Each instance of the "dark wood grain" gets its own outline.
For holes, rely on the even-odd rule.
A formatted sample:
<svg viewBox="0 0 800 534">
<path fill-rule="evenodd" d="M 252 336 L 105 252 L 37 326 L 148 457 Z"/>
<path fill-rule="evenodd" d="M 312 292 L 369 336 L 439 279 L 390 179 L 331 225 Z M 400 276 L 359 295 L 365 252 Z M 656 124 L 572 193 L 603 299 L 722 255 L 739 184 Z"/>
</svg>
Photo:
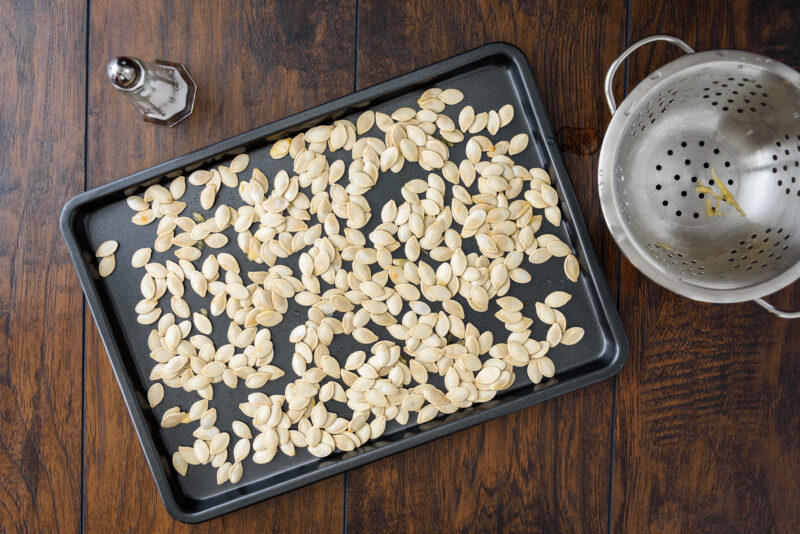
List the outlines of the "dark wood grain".
<svg viewBox="0 0 800 534">
<path fill-rule="evenodd" d="M 672 295 L 641 276 L 625 259 L 617 272 L 617 251 L 605 228 L 594 185 L 599 141 L 609 119 L 601 96 L 603 72 L 625 44 L 625 2 L 449 2 L 360 0 L 357 86 L 362 88 L 496 39 L 517 44 L 529 58 L 597 250 L 619 302 L 632 350 L 619 378 L 617 418 L 612 420 L 613 381 L 608 381 L 354 470 L 327 480 L 192 528 L 199 531 L 340 532 L 407 532 L 604 532 L 610 512 L 613 532 L 800 532 L 800 414 L 800 329 L 791 322 L 772 318 L 754 305 L 703 305 Z M 63 202 L 83 189 L 85 164 L 89 188 L 352 91 L 356 36 L 356 0 L 324 4 L 239 2 L 94 2 L 89 9 L 79 0 L 57 0 L 49 3 L 0 2 L 0 215 L 0 269 L 8 278 L 0 287 L 0 468 L 0 532 L 80 532 L 83 509 L 86 531 L 167 532 L 190 530 L 169 517 L 159 499 L 97 333 L 88 314 L 84 332 L 80 289 L 58 232 L 57 217 Z M 727 47 L 758 51 L 800 69 L 800 7 L 795 1 L 653 2 L 630 0 L 630 42 L 653 33 L 675 33 L 699 50 Z M 195 114 L 173 130 L 145 125 L 104 80 L 104 63 L 121 53 L 185 62 L 199 86 Z M 637 52 L 630 64 L 630 86 L 679 53 L 661 44 Z M 790 288 L 769 299 L 786 309 L 800 309 L 800 290 Z M 86 334 L 85 410 L 82 414 L 82 334 Z M 610 496 L 608 491 L 612 425 L 616 434 Z M 88 109 L 88 155 L 84 151 L 84 125 Z M 87 435 L 81 457 L 82 415 Z"/>
<path fill-rule="evenodd" d="M 187 0 L 164 3 L 153 1 L 92 4 L 90 43 L 89 184 L 90 188 L 351 92 L 354 77 L 355 5 L 353 1 L 332 3 L 323 6 L 294 2 L 195 2 Z M 111 524 L 132 532 L 186 531 L 187 527 L 171 519 L 159 499 L 94 325 L 87 325 L 86 412 L 86 531 L 106 532 Z M 149 126 L 138 119 L 133 108 L 111 89 L 103 75 L 106 62 L 119 53 L 150 59 L 161 58 L 184 63 L 199 86 L 194 114 L 173 129 Z M 201 525 L 198 531 L 225 531 L 339 532 L 343 525 L 343 476 L 338 476 Z"/>
<path fill-rule="evenodd" d="M 348 476 L 347 520 L 349 532 L 370 532 L 376 524 L 391 532 L 601 532 L 607 528 L 613 381 L 607 381 L 349 472 Z M 360 0 L 358 87 L 362 88 L 492 41 L 507 41 L 519 47 L 529 59 L 559 142 L 595 246 L 615 289 L 617 253 L 604 227 L 594 185 L 598 140 L 607 120 L 601 97 L 603 69 L 624 45 L 624 2 L 588 2 L 432 2 L 425 0 L 391 3 L 374 0 Z"/>
<path fill-rule="evenodd" d="M 620 374 L 613 493 L 613 532 L 800 532 L 800 439 L 800 389 L 800 329 L 795 322 L 774 318 L 754 304 L 710 305 L 693 302 L 665 291 L 640 275 L 627 261 L 623 259 L 620 307 L 632 347 L 628 362 Z M 697 50 L 736 48 L 765 54 L 800 68 L 800 35 L 792 21 L 800 18 L 800 6 L 795 2 L 674 2 L 658 4 L 641 0 L 631 0 L 631 43 L 650 34 L 667 33 L 681 37 Z M 636 54 L 629 67 L 631 87 L 657 67 L 679 55 L 675 50 L 659 45 Z M 785 308 L 800 308 L 800 290 L 796 286 L 769 299 Z"/>
<path fill-rule="evenodd" d="M 0 2 L 0 160 L 0 270 L 4 277 L 0 287 L 0 509 L 0 532 L 74 532 L 80 528 L 82 366 L 82 297 L 58 229 L 58 218 L 63 202 L 83 189 L 84 151 L 84 85 L 86 24 L 84 3 L 79 0 L 59 0 L 46 5 L 23 2 Z"/>
</svg>

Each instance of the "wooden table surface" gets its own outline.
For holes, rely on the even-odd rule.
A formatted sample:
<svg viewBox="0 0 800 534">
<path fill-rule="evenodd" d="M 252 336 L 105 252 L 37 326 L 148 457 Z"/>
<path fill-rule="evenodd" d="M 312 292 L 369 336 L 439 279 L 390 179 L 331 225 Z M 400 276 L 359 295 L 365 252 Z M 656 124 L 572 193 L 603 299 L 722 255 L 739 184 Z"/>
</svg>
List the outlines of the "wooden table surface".
<svg viewBox="0 0 800 534">
<path fill-rule="evenodd" d="M 761 53 L 800 69 L 800 3 L 795 1 L 653 2 L 646 0 L 460 2 L 355 0 L 329 2 L 149 0 L 114 2 L 0 0 L 0 270 L 9 276 L 0 291 L 0 532 L 400 532 L 800 532 L 800 324 L 774 318 L 753 304 L 707 305 L 673 295 L 641 276 L 619 252 L 604 225 L 595 185 L 599 145 L 610 118 L 601 92 L 605 70 L 626 45 L 654 33 L 676 34 L 698 50 L 733 48 Z M 75 194 L 329 100 L 492 41 L 512 42 L 528 55 L 595 246 L 609 280 L 630 342 L 629 360 L 617 377 L 196 526 L 174 522 L 160 501 L 58 229 L 59 209 Z M 183 61 L 199 85 L 194 114 L 173 130 L 144 124 L 105 79 L 104 64 L 118 54 Z M 654 69 L 679 55 L 676 50 L 660 43 L 635 54 L 616 84 L 618 98 Z M 784 308 L 800 309 L 798 285 L 770 298 Z"/>
</svg>

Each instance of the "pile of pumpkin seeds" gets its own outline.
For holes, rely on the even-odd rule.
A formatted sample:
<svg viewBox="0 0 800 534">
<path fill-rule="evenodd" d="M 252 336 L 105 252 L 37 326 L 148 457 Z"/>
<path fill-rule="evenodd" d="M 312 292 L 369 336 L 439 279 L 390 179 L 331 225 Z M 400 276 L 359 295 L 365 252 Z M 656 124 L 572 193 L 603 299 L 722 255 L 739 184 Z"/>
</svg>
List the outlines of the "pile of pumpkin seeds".
<svg viewBox="0 0 800 534">
<path fill-rule="evenodd" d="M 156 225 L 153 250 L 175 255 L 163 263 L 151 261 L 151 247 L 134 251 L 130 263 L 142 273 L 137 314 L 139 323 L 154 326 L 147 342 L 154 364 L 147 399 L 153 408 L 165 399 L 165 386 L 197 393 L 198 400 L 185 411 L 176 405 L 162 414 L 162 428 L 192 424 L 195 441 L 179 447 L 172 460 L 176 471 L 185 476 L 189 465 L 210 464 L 217 469 L 217 484 L 240 482 L 247 457 L 257 464 L 269 463 L 279 452 L 291 456 L 301 447 L 319 458 L 350 450 L 382 435 L 389 421 L 422 423 L 490 399 L 513 384 L 515 367 L 525 367 L 532 383 L 554 376 L 555 366 L 547 354 L 555 345 L 575 345 L 584 335 L 581 326 L 569 326 L 561 309 L 572 295 L 557 290 L 535 305 L 535 318 L 523 315 L 523 302 L 508 294 L 513 284 L 526 284 L 532 277 L 522 264 L 561 261 L 567 280 L 577 282 L 580 268 L 571 248 L 553 234 L 538 233 L 544 218 L 556 227 L 562 223 L 557 194 L 546 170 L 524 168 L 511 158 L 529 147 L 526 133 L 495 142 L 481 133 L 495 136 L 515 118 L 512 105 L 478 112 L 468 105 L 461 108 L 455 121 L 443 113 L 447 106 L 458 106 L 464 98 L 460 90 L 431 88 L 420 96 L 417 109 L 403 106 L 390 115 L 366 110 L 355 123 L 340 119 L 275 142 L 268 153 L 276 160 L 288 159 L 290 167 L 269 178 L 256 167 L 245 180 L 249 156 L 239 153 L 228 166 L 199 170 L 127 198 L 136 226 Z M 295 346 L 290 369 L 276 367 L 270 329 L 283 321 L 291 300 L 306 308 L 306 320 L 292 329 L 287 340 Z M 402 203 L 390 200 L 374 211 L 364 195 L 385 175 L 396 174 L 407 165 L 416 165 L 429 174 L 401 186 Z M 232 426 L 233 435 L 218 429 L 213 387 L 237 388 L 240 382 L 252 390 Z M 507 339 L 498 339 L 467 321 L 462 301 L 476 312 L 493 312 L 508 331 Z M 340 362 L 328 350 L 338 335 L 350 336 L 364 347 Z M 101 276 L 113 273 L 117 243 L 109 240 L 97 248 Z M 215 251 L 228 245 L 228 228 L 234 228 L 238 247 L 254 270 L 245 271 L 232 253 Z M 210 317 L 228 317 L 227 344 L 214 346 Z M 214 215 L 185 214 L 187 184 L 198 190 L 201 207 Z M 221 187 L 237 188 L 242 205 L 231 206 L 216 202 Z M 266 395 L 270 383 L 290 372 L 294 379 L 282 392 Z M 208 301 L 207 309 L 192 310 L 183 296 L 189 290 Z M 544 340 L 532 339 L 530 330 L 536 320 L 549 326 Z M 466 140 L 464 160 L 451 161 L 451 147 Z M 479 252 L 465 254 L 461 244 L 473 239 Z M 361 231 L 374 216 L 381 221 L 367 236 Z M 298 273 L 279 260 L 296 257 Z M 444 390 L 428 381 L 433 374 L 443 378 Z M 347 406 L 348 417 L 339 416 L 332 403 Z M 339 151 L 349 152 L 352 164 L 336 158 Z M 206 246 L 212 252 L 199 261 Z M 390 339 L 379 337 L 384 328 Z"/>
</svg>

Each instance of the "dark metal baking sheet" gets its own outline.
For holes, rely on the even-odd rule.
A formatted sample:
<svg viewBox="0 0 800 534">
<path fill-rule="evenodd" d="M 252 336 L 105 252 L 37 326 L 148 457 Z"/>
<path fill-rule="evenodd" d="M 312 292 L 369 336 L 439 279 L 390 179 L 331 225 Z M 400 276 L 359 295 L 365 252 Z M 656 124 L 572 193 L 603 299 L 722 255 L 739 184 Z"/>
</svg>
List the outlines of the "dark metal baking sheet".
<svg viewBox="0 0 800 534">
<path fill-rule="evenodd" d="M 524 55 L 512 45 L 497 42 L 460 55 L 208 147 L 76 196 L 65 205 L 61 217 L 61 228 L 155 481 L 168 512 L 183 522 L 199 522 L 505 414 L 585 386 L 616 374 L 627 356 L 627 343 L 615 306 L 589 238 L 529 66 Z M 133 212 L 126 206 L 125 197 L 147 185 L 203 167 L 228 163 L 234 154 L 246 150 L 250 155 L 250 168 L 259 167 L 270 179 L 280 170 L 290 167 L 291 158 L 274 161 L 267 153 L 273 141 L 318 123 L 340 118 L 354 120 L 365 107 L 389 113 L 404 105 L 414 106 L 421 91 L 430 86 L 455 87 L 465 92 L 465 101 L 444 111 L 454 119 L 462 106 L 470 103 L 477 111 L 495 109 L 512 102 L 516 117 L 494 137 L 504 140 L 525 131 L 531 140 L 528 150 L 513 159 L 528 168 L 538 166 L 548 170 L 561 201 L 564 222 L 557 229 L 544 220 L 541 232 L 555 233 L 576 251 L 582 270 L 577 285 L 565 279 L 561 262 L 555 259 L 538 266 L 523 264 L 535 276 L 528 285 L 513 284 L 511 293 L 526 301 L 525 316 L 534 317 L 533 304 L 560 287 L 574 295 L 563 309 L 569 325 L 580 325 L 587 334 L 575 347 L 558 346 L 548 353 L 557 366 L 556 377 L 538 385 L 531 384 L 523 367 L 518 369 L 515 384 L 491 401 L 417 426 L 414 413 L 405 427 L 391 421 L 382 437 L 348 453 L 337 452 L 325 459 L 317 459 L 301 448 L 293 458 L 279 453 L 270 464 L 257 465 L 249 458 L 244 461 L 244 476 L 238 484 L 217 486 L 213 466 L 191 466 L 186 477 L 178 476 L 171 467 L 171 455 L 179 444 L 191 444 L 193 424 L 164 430 L 158 424 L 164 411 L 175 404 L 186 410 L 198 397 L 193 393 L 167 388 L 164 402 L 152 410 L 145 400 L 152 363 L 147 348 L 147 337 L 153 326 L 138 325 L 133 307 L 138 300 L 141 271 L 130 267 L 130 256 L 138 247 L 153 246 L 154 226 L 138 227 L 129 223 Z M 264 387 L 267 394 L 282 393 L 286 383 L 295 378 L 289 364 L 292 352 L 287 333 L 306 316 L 293 301 L 282 323 L 271 329 L 275 350 L 274 363 L 287 370 L 287 376 Z M 220 431 L 229 431 L 233 419 L 249 420 L 236 407 L 250 392 L 240 379 L 237 390 L 216 386 L 212 403 L 218 410 Z M 400 183 L 425 175 L 417 166 L 408 165 L 397 175 L 384 175 L 366 196 L 376 215 L 387 198 L 400 199 Z M 98 278 L 92 251 L 107 238 L 120 242 L 114 274 L 107 278 Z M 504 339 L 507 335 L 491 309 L 486 313 L 467 312 L 467 318 L 482 331 L 488 329 Z M 330 350 L 342 363 L 348 353 L 363 347 L 339 335 Z M 232 231 L 227 231 L 232 242 L 224 248 L 239 258 L 244 270 L 264 270 L 266 266 L 245 261 Z M 240 205 L 237 190 L 223 187 L 216 204 Z M 188 186 L 186 213 L 199 210 L 199 189 Z M 211 336 L 217 346 L 224 343 L 227 326 L 220 317 Z M 184 296 L 194 310 L 201 308 L 201 299 L 190 290 Z M 464 158 L 463 144 L 451 150 L 451 160 L 457 162 Z M 532 338 L 544 339 L 544 325 L 535 322 Z M 155 262 L 174 258 L 170 251 L 153 255 Z M 349 153 L 338 151 L 335 157 L 350 163 Z M 377 215 L 364 230 L 365 234 L 377 224 Z M 296 257 L 286 263 L 295 266 Z"/>
</svg>

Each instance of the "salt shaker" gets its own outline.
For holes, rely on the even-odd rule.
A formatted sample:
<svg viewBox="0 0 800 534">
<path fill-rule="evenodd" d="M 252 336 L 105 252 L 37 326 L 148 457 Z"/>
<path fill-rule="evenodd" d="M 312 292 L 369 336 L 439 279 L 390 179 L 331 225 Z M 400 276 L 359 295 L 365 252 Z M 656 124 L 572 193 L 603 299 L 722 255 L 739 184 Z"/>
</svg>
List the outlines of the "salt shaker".
<svg viewBox="0 0 800 534">
<path fill-rule="evenodd" d="M 123 56 L 115 58 L 108 64 L 107 73 L 112 85 L 134 104 L 145 122 L 171 127 L 191 114 L 196 90 L 196 84 L 182 64 L 161 60 L 150 62 L 143 61 L 137 58 Z"/>
</svg>

